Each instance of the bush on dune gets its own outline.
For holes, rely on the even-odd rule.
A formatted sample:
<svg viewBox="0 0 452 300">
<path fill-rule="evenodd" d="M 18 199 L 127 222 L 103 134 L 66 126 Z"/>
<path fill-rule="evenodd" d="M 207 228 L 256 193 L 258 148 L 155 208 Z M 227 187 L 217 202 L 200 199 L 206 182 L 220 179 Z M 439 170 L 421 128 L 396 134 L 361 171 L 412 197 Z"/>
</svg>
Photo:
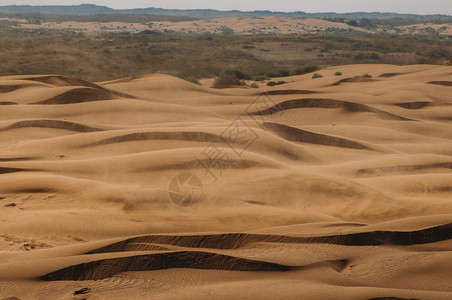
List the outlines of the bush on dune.
<svg viewBox="0 0 452 300">
<path fill-rule="evenodd" d="M 268 74 L 260 74 L 262 75 L 257 75 L 253 77 L 253 80 L 256 81 L 264 81 L 270 79 L 270 76 L 269 78 Z"/>
<path fill-rule="evenodd" d="M 323 78 L 323 75 L 318 73 L 314 73 L 312 77 L 312 79 L 321 78 Z"/>
<path fill-rule="evenodd" d="M 303 67 L 298 67 L 290 69 L 280 69 L 277 71 L 271 71 L 267 73 L 268 78 L 282 77 L 286 77 L 296 75 L 301 75 L 313 72 L 319 70 L 320 68 L 316 66 L 307 66 Z"/>
<path fill-rule="evenodd" d="M 236 74 L 229 72 L 224 72 L 219 76 L 217 77 L 213 85 L 214 88 L 224 88 L 236 86 L 241 86 L 245 85 L 245 83 L 242 79 L 238 78 Z"/>
<path fill-rule="evenodd" d="M 284 84 L 287 82 L 283 81 L 279 81 L 275 82 L 276 81 L 271 81 L 267 83 L 267 86 L 272 86 Z"/>
<path fill-rule="evenodd" d="M 307 66 L 303 67 L 299 67 L 295 68 L 291 71 L 291 75 L 302 75 L 314 72 L 319 70 L 321 69 L 317 66 Z"/>
<path fill-rule="evenodd" d="M 181 76 L 176 76 L 182 79 L 198 85 L 201 85 L 200 81 L 194 77 L 190 76 L 189 76 L 179 75 Z"/>
<path fill-rule="evenodd" d="M 228 70 L 224 71 L 224 74 L 234 75 L 237 79 L 244 80 L 251 80 L 252 78 L 253 77 L 249 74 L 240 70 L 234 69 L 232 70 Z"/>
</svg>

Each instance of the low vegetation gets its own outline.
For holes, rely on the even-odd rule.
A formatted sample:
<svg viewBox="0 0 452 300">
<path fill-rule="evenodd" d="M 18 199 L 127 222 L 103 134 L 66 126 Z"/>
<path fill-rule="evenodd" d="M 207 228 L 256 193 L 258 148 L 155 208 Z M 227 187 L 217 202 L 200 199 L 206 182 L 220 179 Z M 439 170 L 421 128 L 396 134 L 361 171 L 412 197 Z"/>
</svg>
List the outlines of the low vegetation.
<svg viewBox="0 0 452 300">
<path fill-rule="evenodd" d="M 269 81 L 267 84 L 267 86 L 274 86 L 284 84 L 287 82 L 285 81 Z"/>
<path fill-rule="evenodd" d="M 355 76 L 355 78 L 371 78 L 372 76 L 370 74 L 366 73 L 367 74 L 359 75 Z"/>
<path fill-rule="evenodd" d="M 0 75 L 37 74 L 62 74 L 94 81 L 99 81 L 157 72 L 172 74 L 196 83 L 198 79 L 217 77 L 229 70 L 235 70 L 230 79 L 264 81 L 274 78 L 311 73 L 322 67 L 334 65 L 362 63 L 375 63 L 412 64 L 418 62 L 443 64 L 452 57 L 452 38 L 390 37 L 359 35 L 246 35 L 224 34 L 219 35 L 203 34 L 162 33 L 144 34 L 112 33 L 92 34 L 63 31 L 11 29 L 3 22 L 0 26 Z M 261 52 L 262 48 L 268 49 L 268 52 Z"/>
<path fill-rule="evenodd" d="M 217 77 L 213 85 L 214 88 L 224 88 L 236 86 L 243 86 L 247 83 L 242 79 L 247 79 L 242 76 L 242 75 L 246 75 L 240 71 L 236 70 L 227 70 Z"/>
<path fill-rule="evenodd" d="M 314 73 L 312 76 L 312 79 L 321 78 L 323 78 L 323 75 L 318 73 Z"/>
</svg>

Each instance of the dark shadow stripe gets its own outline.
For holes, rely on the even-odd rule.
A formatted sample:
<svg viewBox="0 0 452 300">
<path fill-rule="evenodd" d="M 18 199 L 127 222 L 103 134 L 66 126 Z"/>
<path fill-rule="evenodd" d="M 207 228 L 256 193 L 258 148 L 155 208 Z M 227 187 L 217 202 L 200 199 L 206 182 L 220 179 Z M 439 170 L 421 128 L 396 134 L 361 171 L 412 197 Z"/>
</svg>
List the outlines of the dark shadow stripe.
<svg viewBox="0 0 452 300">
<path fill-rule="evenodd" d="M 345 78 L 338 81 L 331 85 L 333 86 L 337 86 L 343 83 L 363 82 L 370 82 L 375 81 L 374 79 L 366 77 L 358 77 L 360 76 L 356 77 Z"/>
<path fill-rule="evenodd" d="M 110 100 L 116 99 L 119 97 L 108 91 L 99 89 L 89 88 L 76 88 L 71 90 L 70 90 L 63 93 L 47 100 L 32 103 L 30 104 L 43 105 L 66 104 L 72 104 L 97 101 Z"/>
<path fill-rule="evenodd" d="M 173 268 L 185 268 L 200 269 L 223 270 L 248 271 L 290 271 L 293 267 L 262 261 L 246 259 L 206 252 L 200 252 L 182 251 L 178 252 L 162 253 L 150 255 L 141 255 L 101 260 L 75 265 L 44 275 L 40 279 L 47 281 L 70 280 L 99 280 L 111 277 L 122 272 L 159 270 Z"/>
<path fill-rule="evenodd" d="M 0 156 L 0 162 L 5 162 L 22 161 L 28 161 L 36 159 L 37 158 L 31 157 L 22 157 L 6 158 L 1 158 Z"/>
<path fill-rule="evenodd" d="M 437 168 L 452 169 L 452 162 L 444 162 L 440 163 L 437 163 L 421 165 L 409 165 L 391 166 L 387 167 L 369 168 L 359 169 L 356 173 L 360 175 L 363 174 L 367 174 L 371 175 L 381 173 L 385 173 L 404 172 L 420 170 L 434 169 Z"/>
<path fill-rule="evenodd" d="M 423 102 L 419 101 L 421 102 L 412 102 L 400 103 L 396 103 L 397 106 L 407 109 L 420 109 L 425 107 L 431 104 L 431 102 Z"/>
<path fill-rule="evenodd" d="M 371 149 L 366 146 L 362 144 L 342 138 L 312 132 L 277 123 L 263 122 L 264 127 L 268 129 L 284 139 L 291 141 L 307 143 L 330 146 L 334 146 L 347 148 L 358 149 Z"/>
<path fill-rule="evenodd" d="M 385 78 L 389 78 L 393 77 L 404 74 L 402 73 L 385 73 L 383 74 L 382 74 L 378 77 Z"/>
<path fill-rule="evenodd" d="M 296 99 L 284 101 L 275 105 L 270 108 L 260 111 L 251 114 L 254 115 L 272 115 L 279 112 L 286 110 L 301 108 L 327 108 L 325 109 L 343 108 L 347 111 L 352 112 L 370 112 L 374 113 L 382 119 L 393 120 L 414 121 L 414 120 L 383 111 L 366 105 L 357 103 L 339 100 L 322 98 L 304 98 L 300 99 Z"/>
<path fill-rule="evenodd" d="M 25 121 L 20 121 L 8 126 L 3 129 L 0 129 L 0 131 L 10 130 L 15 129 L 30 127 L 45 128 L 62 129 L 71 131 L 82 132 L 92 132 L 103 131 L 100 129 L 72 122 L 67 121 L 55 120 L 23 120 Z"/>
<path fill-rule="evenodd" d="M 130 251 L 136 251 L 134 244 L 150 243 L 164 245 L 172 245 L 195 248 L 232 249 L 240 248 L 252 243 L 260 242 L 275 243 L 318 243 L 333 244 L 351 246 L 365 246 L 396 245 L 405 246 L 432 243 L 452 239 L 452 223 L 450 224 L 442 225 L 416 231 L 375 231 L 359 233 L 339 235 L 312 237 L 300 237 L 276 235 L 262 235 L 256 234 L 234 233 L 211 235 L 181 235 L 177 236 L 165 235 L 152 235 L 135 237 L 122 241 L 88 252 L 88 254 Z"/>
<path fill-rule="evenodd" d="M 430 84 L 437 85 L 446 86 L 452 86 L 452 81 L 431 81 L 427 83 Z"/>
<path fill-rule="evenodd" d="M 2 167 L 0 167 L 0 174 L 5 174 L 21 172 L 25 171 L 29 171 L 30 170 L 16 168 Z"/>
<path fill-rule="evenodd" d="M 83 147 L 87 147 L 105 145 L 117 143 L 131 142 L 135 141 L 156 140 L 172 140 L 187 141 L 210 142 L 216 141 L 220 139 L 220 137 L 214 134 L 207 133 L 201 132 L 142 132 L 138 133 L 134 133 L 128 134 L 106 139 L 96 142 L 88 144 L 83 145 Z"/>
</svg>

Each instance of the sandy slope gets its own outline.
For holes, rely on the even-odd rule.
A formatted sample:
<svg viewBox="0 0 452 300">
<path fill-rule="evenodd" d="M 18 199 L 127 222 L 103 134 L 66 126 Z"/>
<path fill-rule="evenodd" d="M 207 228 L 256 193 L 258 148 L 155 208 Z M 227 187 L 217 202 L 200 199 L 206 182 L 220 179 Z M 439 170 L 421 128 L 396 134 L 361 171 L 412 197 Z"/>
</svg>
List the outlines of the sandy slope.
<svg viewBox="0 0 452 300">
<path fill-rule="evenodd" d="M 310 75 L 283 78 L 290 83 L 274 87 L 214 89 L 189 83 L 167 75 L 149 75 L 95 84 L 62 76 L 17 76 L 0 78 L 0 297 L 18 297 L 22 299 L 223 299 L 366 299 L 387 297 L 426 299 L 452 299 L 452 239 L 452 68 L 439 66 L 352 65 L 322 69 L 323 78 L 313 80 Z M 171 180 L 181 173 L 193 174 L 202 182 L 202 190 L 185 185 L 176 196 L 186 195 L 197 203 L 190 207 L 177 206 L 169 199 L 176 194 Z M 373 78 L 354 78 L 365 73 L 371 73 Z"/>
</svg>

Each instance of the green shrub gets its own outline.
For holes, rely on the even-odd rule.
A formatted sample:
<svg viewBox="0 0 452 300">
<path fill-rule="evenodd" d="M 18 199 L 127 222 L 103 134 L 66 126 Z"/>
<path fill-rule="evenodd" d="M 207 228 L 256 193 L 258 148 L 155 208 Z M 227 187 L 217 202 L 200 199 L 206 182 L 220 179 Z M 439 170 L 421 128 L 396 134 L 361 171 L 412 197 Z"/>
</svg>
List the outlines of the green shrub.
<svg viewBox="0 0 452 300">
<path fill-rule="evenodd" d="M 281 76 L 281 77 L 285 77 L 290 76 L 290 71 L 286 69 L 281 69 L 280 68 L 279 73 Z"/>
<path fill-rule="evenodd" d="M 312 79 L 321 78 L 323 77 L 323 75 L 318 73 L 314 73 L 312 77 Z"/>
<path fill-rule="evenodd" d="M 271 71 L 267 73 L 268 77 L 272 78 L 275 77 L 282 77 L 282 75 L 278 72 L 280 71 Z"/>
<path fill-rule="evenodd" d="M 358 60 L 362 60 L 366 59 L 366 55 L 362 53 L 358 53 L 360 54 L 356 54 L 354 57 L 354 59 Z"/>
<path fill-rule="evenodd" d="M 240 70 L 234 69 L 230 70 L 228 70 L 224 71 L 224 74 L 229 74 L 234 76 L 238 79 L 243 80 L 250 80 L 252 79 L 251 75 Z"/>
<path fill-rule="evenodd" d="M 262 81 L 270 79 L 271 78 L 267 75 L 269 74 L 264 74 L 262 75 L 257 75 L 252 79 L 255 81 Z"/>
<path fill-rule="evenodd" d="M 252 88 L 259 88 L 259 85 L 255 83 L 253 83 L 249 86 Z"/>
<path fill-rule="evenodd" d="M 297 67 L 293 69 L 292 68 L 291 75 L 300 75 L 305 74 L 304 72 L 304 68 L 302 67 Z"/>
<path fill-rule="evenodd" d="M 287 69 L 281 69 L 277 71 L 271 71 L 267 73 L 268 77 L 272 78 L 275 77 L 286 77 L 291 75 L 291 71 Z"/>
<path fill-rule="evenodd" d="M 314 72 L 318 70 L 319 70 L 321 69 L 317 66 L 308 66 L 304 67 L 304 72 L 306 73 L 310 73 Z"/>
<path fill-rule="evenodd" d="M 370 56 L 370 58 L 376 60 L 380 60 L 381 57 L 380 56 L 378 53 L 372 53 Z"/>
<path fill-rule="evenodd" d="M 368 73 L 361 75 L 356 75 L 354 78 L 356 79 L 365 78 L 369 78 L 373 77 L 369 74 Z"/>
<path fill-rule="evenodd" d="M 291 75 L 301 75 L 314 72 L 320 69 L 318 66 L 306 66 L 304 67 L 298 67 L 294 69 L 291 71 Z"/>
<path fill-rule="evenodd" d="M 434 64 L 436 63 L 435 60 L 426 58 L 419 58 L 421 59 L 417 59 L 415 63 L 418 64 Z"/>
<path fill-rule="evenodd" d="M 234 31 L 233 29 L 226 26 L 221 26 L 216 29 L 217 30 L 221 32 L 226 35 L 231 35 L 235 32 Z"/>
<path fill-rule="evenodd" d="M 239 79 L 233 74 L 222 73 L 219 77 L 217 77 L 213 85 L 214 88 L 225 88 L 240 85 L 245 85 L 244 81 L 243 81 Z"/>
<path fill-rule="evenodd" d="M 342 72 L 338 71 L 337 73 L 336 71 L 334 75 L 337 76 L 341 76 L 342 74 Z"/>
<path fill-rule="evenodd" d="M 280 81 L 274 82 L 276 81 L 271 81 L 267 83 L 267 86 L 271 86 L 280 85 L 286 83 L 285 81 Z"/>
<path fill-rule="evenodd" d="M 190 82 L 193 83 L 200 85 L 201 85 L 200 81 L 197 79 L 191 76 L 177 76 L 182 79 Z"/>
</svg>

